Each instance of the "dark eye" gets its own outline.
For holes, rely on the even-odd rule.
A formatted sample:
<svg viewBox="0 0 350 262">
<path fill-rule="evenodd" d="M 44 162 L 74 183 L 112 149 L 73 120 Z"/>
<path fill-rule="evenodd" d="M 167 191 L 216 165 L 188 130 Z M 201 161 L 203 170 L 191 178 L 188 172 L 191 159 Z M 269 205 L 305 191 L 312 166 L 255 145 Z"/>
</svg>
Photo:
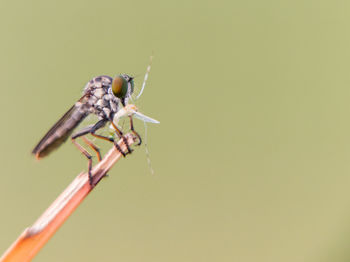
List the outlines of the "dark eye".
<svg viewBox="0 0 350 262">
<path fill-rule="evenodd" d="M 114 78 L 112 84 L 112 89 L 113 93 L 116 97 L 121 98 L 125 97 L 125 96 L 127 92 L 127 84 L 126 80 L 122 77 L 120 76 L 118 76 Z"/>
</svg>

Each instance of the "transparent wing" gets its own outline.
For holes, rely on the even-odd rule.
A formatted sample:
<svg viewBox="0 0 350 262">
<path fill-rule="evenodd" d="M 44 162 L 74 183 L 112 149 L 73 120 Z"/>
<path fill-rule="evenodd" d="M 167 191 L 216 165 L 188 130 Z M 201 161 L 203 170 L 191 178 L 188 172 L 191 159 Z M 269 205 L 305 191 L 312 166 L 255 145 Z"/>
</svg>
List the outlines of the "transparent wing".
<svg viewBox="0 0 350 262">
<path fill-rule="evenodd" d="M 139 112 L 135 112 L 134 114 L 135 118 L 137 118 L 145 122 L 154 123 L 154 124 L 158 124 L 160 123 L 159 121 L 145 115 Z"/>
</svg>

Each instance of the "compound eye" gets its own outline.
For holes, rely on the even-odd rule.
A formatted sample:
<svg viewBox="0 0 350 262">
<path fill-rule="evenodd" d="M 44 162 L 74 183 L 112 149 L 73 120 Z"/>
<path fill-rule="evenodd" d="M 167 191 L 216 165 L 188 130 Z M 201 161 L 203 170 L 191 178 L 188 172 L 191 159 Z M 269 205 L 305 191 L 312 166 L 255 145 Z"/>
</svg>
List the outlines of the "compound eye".
<svg viewBox="0 0 350 262">
<path fill-rule="evenodd" d="M 122 78 L 123 77 L 118 76 L 114 78 L 112 84 L 112 90 L 114 95 L 120 98 L 121 97 L 122 97 L 123 90 L 123 86 L 124 82 Z"/>
</svg>

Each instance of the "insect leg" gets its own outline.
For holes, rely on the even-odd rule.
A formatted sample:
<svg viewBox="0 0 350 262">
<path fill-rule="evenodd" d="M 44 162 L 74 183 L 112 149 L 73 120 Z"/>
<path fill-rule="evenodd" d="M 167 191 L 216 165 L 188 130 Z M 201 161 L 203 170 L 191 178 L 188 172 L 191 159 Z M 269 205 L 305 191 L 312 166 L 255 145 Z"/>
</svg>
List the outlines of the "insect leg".
<svg viewBox="0 0 350 262">
<path fill-rule="evenodd" d="M 126 138 L 123 135 L 122 131 L 114 124 L 113 120 L 110 121 L 117 134 L 119 138 L 123 139 L 123 141 L 126 146 L 128 150 L 127 154 L 128 153 L 132 153 L 132 150 L 129 145 Z"/>
<path fill-rule="evenodd" d="M 101 159 L 101 154 L 99 148 L 91 141 L 84 136 L 82 136 L 82 140 L 96 153 L 99 163 L 100 162 L 102 158 Z"/>
<path fill-rule="evenodd" d="M 95 124 L 96 125 L 91 125 L 84 128 L 78 132 L 72 135 L 72 140 L 73 144 L 77 147 L 79 151 L 85 155 L 88 159 L 88 172 L 90 185 L 92 185 L 92 176 L 91 172 L 92 166 L 92 157 L 88 152 L 88 151 L 75 141 L 78 137 L 82 137 L 83 141 L 91 147 L 96 153 L 99 161 L 101 161 L 101 155 L 99 149 L 90 141 L 86 138 L 84 136 L 104 126 L 105 125 L 105 121 L 100 121 Z"/>
<path fill-rule="evenodd" d="M 80 144 L 75 141 L 75 138 L 72 137 L 72 143 L 77 147 L 79 151 L 87 157 L 88 161 L 88 169 L 89 181 L 91 186 L 93 185 L 92 174 L 91 175 L 92 163 L 92 157 L 88 152 L 87 150 L 83 148 Z"/>
<path fill-rule="evenodd" d="M 105 136 L 99 135 L 94 132 L 101 128 L 109 121 L 105 119 L 102 119 L 89 129 L 83 130 L 88 133 L 97 138 L 105 140 L 113 143 L 119 152 L 120 152 L 125 158 L 126 154 L 120 147 L 113 138 L 110 138 Z M 120 138 L 120 134 L 123 139 L 124 143 L 127 145 L 129 153 L 131 153 L 131 149 L 129 152 L 129 147 L 126 140 L 122 135 L 121 131 L 119 131 L 118 135 Z"/>
<path fill-rule="evenodd" d="M 91 125 L 82 129 L 78 132 L 74 134 L 73 134 L 72 138 L 75 139 L 79 137 L 82 137 L 83 141 L 96 153 L 98 160 L 99 161 L 101 161 L 101 156 L 99 148 L 95 145 L 89 140 L 85 137 L 85 135 L 90 133 L 90 132 L 94 127 L 96 125 Z"/>
<path fill-rule="evenodd" d="M 132 116 L 129 116 L 130 122 L 130 128 L 134 135 L 136 135 L 139 140 L 139 143 L 136 145 L 140 146 L 142 144 L 142 140 L 140 135 L 134 130 L 133 120 Z"/>
<path fill-rule="evenodd" d="M 93 136 L 97 138 L 98 138 L 114 143 L 114 145 L 117 149 L 123 156 L 124 158 L 126 155 L 126 154 L 120 147 L 113 138 L 111 138 L 100 135 L 93 133 L 89 133 Z"/>
</svg>

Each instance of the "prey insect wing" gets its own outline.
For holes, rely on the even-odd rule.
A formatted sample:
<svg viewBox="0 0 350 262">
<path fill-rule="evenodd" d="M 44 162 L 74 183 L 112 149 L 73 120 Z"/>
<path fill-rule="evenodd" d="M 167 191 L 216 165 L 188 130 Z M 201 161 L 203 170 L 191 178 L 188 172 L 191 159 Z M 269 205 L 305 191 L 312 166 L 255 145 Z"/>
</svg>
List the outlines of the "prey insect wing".
<svg viewBox="0 0 350 262">
<path fill-rule="evenodd" d="M 44 136 L 33 150 L 32 153 L 39 159 L 46 156 L 61 145 L 62 143 L 66 141 L 73 131 L 84 119 L 88 114 L 88 109 L 89 107 L 87 103 L 86 104 L 88 98 L 85 94 L 79 101 L 68 110 Z"/>
</svg>

